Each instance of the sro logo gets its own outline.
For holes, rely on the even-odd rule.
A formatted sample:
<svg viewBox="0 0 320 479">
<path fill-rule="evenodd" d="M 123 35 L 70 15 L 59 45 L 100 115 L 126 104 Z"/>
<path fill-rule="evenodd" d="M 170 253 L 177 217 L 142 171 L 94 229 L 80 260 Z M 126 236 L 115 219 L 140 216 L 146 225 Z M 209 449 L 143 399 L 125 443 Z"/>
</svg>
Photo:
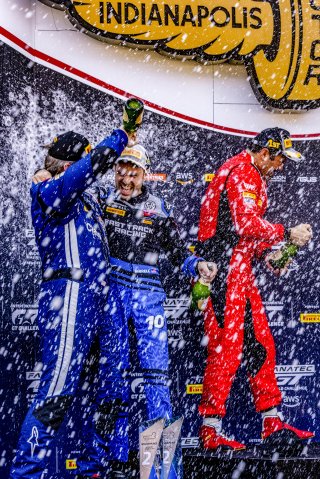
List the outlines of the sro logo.
<svg viewBox="0 0 320 479">
<path fill-rule="evenodd" d="M 128 2 L 124 0 L 115 1 L 95 0 L 88 2 L 75 2 L 59 0 L 40 0 L 48 5 L 66 10 L 73 24 L 100 40 L 107 40 L 131 46 L 154 49 L 177 58 L 190 58 L 205 63 L 219 63 L 231 60 L 244 62 L 251 85 L 257 98 L 265 107 L 275 109 L 312 109 L 320 106 L 320 41 L 319 37 L 320 13 L 320 0 L 245 0 L 238 2 L 223 0 L 212 2 L 201 0 L 149 0 Z"/>
<path fill-rule="evenodd" d="M 29 305 L 18 305 L 12 304 L 12 331 L 33 331 L 39 329 L 36 323 L 36 319 L 38 314 L 38 310 L 37 306 Z"/>
</svg>

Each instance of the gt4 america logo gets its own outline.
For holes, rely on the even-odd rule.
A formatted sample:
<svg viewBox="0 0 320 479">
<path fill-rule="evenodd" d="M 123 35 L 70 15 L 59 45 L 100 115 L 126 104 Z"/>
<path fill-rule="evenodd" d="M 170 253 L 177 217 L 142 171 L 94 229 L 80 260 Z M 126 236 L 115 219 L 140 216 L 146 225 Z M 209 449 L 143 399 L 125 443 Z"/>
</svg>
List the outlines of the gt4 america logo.
<svg viewBox="0 0 320 479">
<path fill-rule="evenodd" d="M 190 58 L 205 64 L 230 61 L 244 62 L 254 92 L 261 104 L 270 109 L 312 109 L 320 106 L 320 41 L 319 37 L 320 17 L 320 0 L 240 0 L 236 3 L 232 0 L 220 0 L 212 3 L 207 0 L 130 0 L 111 1 L 101 0 L 39 0 L 48 5 L 66 10 L 72 23 L 80 29 L 100 40 L 115 42 L 130 46 L 154 49 L 159 52 L 183 59 Z"/>
</svg>

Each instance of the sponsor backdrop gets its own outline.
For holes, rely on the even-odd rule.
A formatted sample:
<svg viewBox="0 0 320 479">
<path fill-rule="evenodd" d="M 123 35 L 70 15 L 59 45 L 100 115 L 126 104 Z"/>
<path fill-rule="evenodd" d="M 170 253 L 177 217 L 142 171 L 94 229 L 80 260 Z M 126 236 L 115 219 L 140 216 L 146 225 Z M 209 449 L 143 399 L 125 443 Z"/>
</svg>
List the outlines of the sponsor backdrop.
<svg viewBox="0 0 320 479">
<path fill-rule="evenodd" d="M 0 477 L 6 479 L 22 421 L 28 406 L 36 393 L 41 375 L 41 361 L 37 317 L 37 299 L 40 275 L 40 264 L 29 212 L 29 185 L 33 171 L 43 163 L 44 153 L 41 145 L 51 140 L 55 134 L 71 129 L 84 133 L 94 144 L 120 123 L 122 101 L 32 62 L 3 43 L 0 50 L 2 112 L 0 162 L 0 305 L 1 309 L 0 338 L 0 406 L 1 424 L 0 447 Z M 262 291 L 270 323 L 277 345 L 277 377 L 284 396 L 282 413 L 299 427 L 316 430 L 316 440 L 320 438 L 320 423 L 318 415 L 320 354 L 318 344 L 320 319 L 319 270 L 319 193 L 318 140 L 294 143 L 307 157 L 307 162 L 298 169 L 288 164 L 286 170 L 274 178 L 269 186 L 270 201 L 268 219 L 290 226 L 300 222 L 310 222 L 314 229 L 314 238 L 308 247 L 301 251 L 285 277 L 277 279 L 261 265 L 256 265 L 258 281 Z M 222 162 L 245 147 L 249 139 L 210 131 L 146 111 L 140 138 L 149 151 L 153 167 L 147 185 L 174 204 L 177 222 L 191 246 L 196 238 L 198 217 L 201 198 L 213 174 Z M 189 308 L 190 284 L 176 272 L 162 255 L 162 271 L 167 293 L 166 314 L 169 330 L 171 391 L 175 414 L 185 416 L 182 435 L 184 447 L 198 447 L 197 433 L 200 422 L 197 409 L 200 398 L 205 357 L 205 342 L 201 316 L 192 313 Z M 227 432 L 250 444 L 260 443 L 261 419 L 254 411 L 244 370 L 241 370 L 232 389 L 225 426 Z M 74 461 L 81 446 L 81 431 L 83 391 L 79 390 L 77 400 L 63 428 L 57 448 L 53 451 L 49 477 L 69 477 L 76 466 Z M 139 422 L 144 418 L 144 392 L 143 381 L 134 354 L 131 387 L 133 419 L 131 429 L 132 448 L 136 448 Z M 83 381 L 94 382 L 96 358 L 93 354 Z"/>
</svg>

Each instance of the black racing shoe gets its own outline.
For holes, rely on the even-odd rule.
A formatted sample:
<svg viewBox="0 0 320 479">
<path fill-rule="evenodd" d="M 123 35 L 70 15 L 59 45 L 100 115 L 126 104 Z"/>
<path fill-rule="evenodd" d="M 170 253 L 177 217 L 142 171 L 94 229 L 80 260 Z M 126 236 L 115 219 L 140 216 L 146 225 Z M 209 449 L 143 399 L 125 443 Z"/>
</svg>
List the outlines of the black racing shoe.
<svg viewBox="0 0 320 479">
<path fill-rule="evenodd" d="M 110 467 L 109 471 L 105 478 L 106 479 L 130 479 L 128 463 L 127 462 L 115 461 L 110 461 L 109 465 Z"/>
</svg>

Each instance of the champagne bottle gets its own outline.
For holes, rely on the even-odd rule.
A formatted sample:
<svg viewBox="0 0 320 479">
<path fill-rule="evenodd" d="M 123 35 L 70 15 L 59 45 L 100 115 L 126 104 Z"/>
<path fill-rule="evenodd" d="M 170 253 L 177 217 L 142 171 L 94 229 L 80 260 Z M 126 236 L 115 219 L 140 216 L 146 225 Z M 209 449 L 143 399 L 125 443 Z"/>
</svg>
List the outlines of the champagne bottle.
<svg viewBox="0 0 320 479">
<path fill-rule="evenodd" d="M 144 105 L 142 101 L 136 98 L 129 98 L 126 102 L 124 106 L 123 115 L 123 124 L 124 128 L 127 133 L 133 133 L 138 129 L 142 122 L 143 115 L 144 109 Z"/>
<path fill-rule="evenodd" d="M 284 268 L 288 260 L 296 256 L 298 252 L 299 248 L 298 246 L 291 243 L 288 243 L 284 245 L 284 246 L 280 251 L 281 255 L 278 259 L 270 260 L 269 262 L 273 269 L 280 269 Z"/>
<path fill-rule="evenodd" d="M 191 307 L 193 310 L 197 310 L 203 311 L 206 307 L 209 296 L 210 298 L 210 293 L 211 287 L 210 283 L 206 283 L 201 277 L 194 285 L 192 289 L 191 296 Z"/>
</svg>

